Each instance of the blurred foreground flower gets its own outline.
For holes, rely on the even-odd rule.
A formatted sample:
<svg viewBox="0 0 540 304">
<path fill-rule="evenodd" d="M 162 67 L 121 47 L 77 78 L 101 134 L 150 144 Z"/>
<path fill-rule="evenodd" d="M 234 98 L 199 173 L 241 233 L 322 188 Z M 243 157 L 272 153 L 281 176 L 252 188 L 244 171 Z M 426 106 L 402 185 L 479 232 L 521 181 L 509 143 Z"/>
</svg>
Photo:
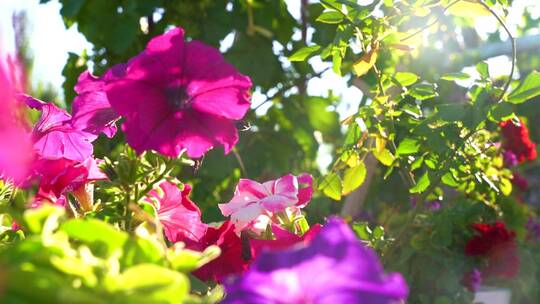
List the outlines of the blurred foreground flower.
<svg viewBox="0 0 540 304">
<path fill-rule="evenodd" d="M 341 219 L 331 219 L 308 246 L 279 252 L 265 252 L 256 259 L 248 271 L 242 276 L 224 283 L 228 294 L 223 303 L 369 303 L 398 303 L 407 298 L 408 288 L 402 276 L 396 273 L 386 275 L 374 252 L 359 242 L 350 228 Z"/>
<path fill-rule="evenodd" d="M 0 179 L 4 179 L 13 181 L 17 184 L 24 182 L 27 177 L 27 171 L 33 158 L 30 134 L 27 129 L 26 123 L 23 118 L 23 108 L 16 98 L 18 89 L 17 65 L 8 58 L 4 58 L 0 55 L 0 105 L 2 109 L 0 112 Z"/>
</svg>

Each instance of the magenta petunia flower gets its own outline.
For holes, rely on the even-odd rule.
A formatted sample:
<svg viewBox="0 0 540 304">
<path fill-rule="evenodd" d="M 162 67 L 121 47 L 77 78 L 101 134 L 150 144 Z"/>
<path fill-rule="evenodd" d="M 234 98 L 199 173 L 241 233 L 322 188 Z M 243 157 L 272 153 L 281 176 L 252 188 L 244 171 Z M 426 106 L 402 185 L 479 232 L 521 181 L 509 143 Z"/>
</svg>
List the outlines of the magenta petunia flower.
<svg viewBox="0 0 540 304">
<path fill-rule="evenodd" d="M 386 275 L 374 251 L 362 244 L 356 237 L 346 223 L 339 219 L 330 219 L 308 246 L 284 251 L 262 253 L 242 276 L 226 280 L 224 284 L 227 295 L 223 302 L 228 304 L 239 303 L 317 303 L 359 303 L 382 304 L 399 303 L 407 298 L 408 292 L 408 287 L 402 276 L 396 273 Z"/>
<path fill-rule="evenodd" d="M 34 175 L 39 181 L 39 188 L 42 193 L 52 193 L 58 197 L 68 192 L 74 191 L 89 183 L 100 180 L 104 180 L 108 178 L 98 167 L 98 160 L 91 157 L 82 162 L 75 161 L 63 158 L 59 159 L 39 159 L 34 162 Z"/>
<path fill-rule="evenodd" d="M 287 211 L 294 212 L 306 206 L 311 198 L 312 192 L 312 177 L 308 174 L 301 174 L 299 177 L 289 174 L 278 179 L 269 181 L 262 184 L 252 180 L 246 179 L 240 179 L 234 194 L 234 196 L 230 202 L 218 205 L 224 216 L 231 216 L 231 220 L 234 224 L 237 232 L 247 229 L 254 231 L 256 233 L 261 233 L 272 221 L 274 214 Z"/>
<path fill-rule="evenodd" d="M 143 52 L 128 62 L 122 77 L 108 80 L 105 90 L 112 106 L 117 113 L 125 118 L 122 128 L 126 135 L 127 142 L 139 153 L 146 150 L 155 150 L 162 154 L 176 158 L 184 149 L 189 157 L 200 157 L 213 147 L 220 145 L 224 147 L 225 153 L 229 152 L 239 139 L 234 121 L 242 119 L 250 106 L 249 91 L 252 83 L 249 78 L 241 74 L 231 65 L 225 62 L 218 50 L 197 41 L 185 42 L 183 29 L 177 28 L 151 40 Z"/>
<path fill-rule="evenodd" d="M 93 148 L 92 143 L 98 136 L 78 129 L 72 123 L 72 117 L 66 111 L 59 108 L 53 104 L 44 102 L 27 95 L 23 95 L 22 98 L 29 107 L 36 109 L 42 112 L 41 117 L 34 127 L 33 131 L 34 145 L 34 150 L 41 158 L 48 159 L 58 159 L 62 158 L 82 162 L 89 158 L 93 153 Z"/>
<path fill-rule="evenodd" d="M 201 213 L 198 207 L 189 199 L 189 195 L 191 188 L 188 184 L 184 184 L 184 189 L 180 190 L 176 184 L 166 181 L 159 184 L 159 190 L 154 190 L 149 193 L 148 197 L 148 201 L 155 204 L 158 213 L 158 217 L 164 229 L 165 234 L 168 240 L 172 242 L 183 242 L 189 245 L 199 243 L 205 234 L 208 228 L 206 224 L 202 223 L 201 218 Z"/>
<path fill-rule="evenodd" d="M 86 71 L 79 76 L 78 81 L 74 89 L 79 95 L 73 100 L 72 111 L 72 124 L 74 128 L 80 130 L 96 135 L 103 132 L 107 137 L 112 138 L 115 134 L 117 130 L 115 122 L 120 118 L 111 107 L 104 89 L 106 79 L 113 79 L 113 74 L 111 71 L 107 72 L 103 78 L 97 78 Z"/>
</svg>

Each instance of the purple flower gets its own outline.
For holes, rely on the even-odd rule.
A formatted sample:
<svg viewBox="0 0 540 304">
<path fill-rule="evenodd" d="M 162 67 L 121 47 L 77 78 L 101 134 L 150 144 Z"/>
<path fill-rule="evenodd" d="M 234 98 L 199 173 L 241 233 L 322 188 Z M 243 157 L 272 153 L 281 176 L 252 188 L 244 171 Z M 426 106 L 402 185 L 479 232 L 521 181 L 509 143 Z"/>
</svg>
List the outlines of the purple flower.
<svg viewBox="0 0 540 304">
<path fill-rule="evenodd" d="M 514 167 L 515 166 L 519 164 L 516 154 L 509 150 L 505 150 L 503 153 L 503 157 L 504 165 L 508 168 Z"/>
<path fill-rule="evenodd" d="M 250 106 L 249 91 L 252 83 L 249 78 L 241 74 L 231 65 L 225 62 L 219 51 L 198 41 L 184 42 L 184 31 L 180 28 L 176 28 L 151 40 L 144 51 L 129 61 L 125 67 L 124 73 L 118 73 L 116 79 L 108 80 L 105 89 L 109 101 L 116 112 L 125 118 L 122 128 L 126 135 L 127 142 L 139 153 L 150 149 L 171 157 L 177 157 L 184 149 L 189 157 L 197 158 L 202 156 L 210 149 L 221 144 L 227 154 L 237 142 L 238 136 L 235 121 L 243 118 Z"/>
<path fill-rule="evenodd" d="M 438 211 L 441 207 L 441 201 L 439 200 L 433 200 L 425 203 L 425 205 L 426 209 L 427 209 L 434 212 L 434 211 Z"/>
<path fill-rule="evenodd" d="M 461 282 L 468 290 L 472 292 L 476 292 L 478 290 L 482 283 L 482 275 L 480 271 L 476 268 L 475 267 L 472 271 L 465 273 L 461 281 Z"/>
<path fill-rule="evenodd" d="M 402 276 L 396 273 L 386 275 L 374 252 L 359 242 L 350 228 L 342 220 L 335 218 L 329 221 L 311 243 L 306 247 L 274 252 L 270 251 L 262 253 L 243 276 L 232 279 L 224 283 L 227 295 L 223 303 L 359 303 L 382 304 L 396 303 L 407 298 L 408 288 Z"/>
<path fill-rule="evenodd" d="M 540 223 L 538 220 L 531 217 L 528 220 L 526 227 L 529 232 L 529 237 L 536 241 L 540 241 Z"/>
</svg>

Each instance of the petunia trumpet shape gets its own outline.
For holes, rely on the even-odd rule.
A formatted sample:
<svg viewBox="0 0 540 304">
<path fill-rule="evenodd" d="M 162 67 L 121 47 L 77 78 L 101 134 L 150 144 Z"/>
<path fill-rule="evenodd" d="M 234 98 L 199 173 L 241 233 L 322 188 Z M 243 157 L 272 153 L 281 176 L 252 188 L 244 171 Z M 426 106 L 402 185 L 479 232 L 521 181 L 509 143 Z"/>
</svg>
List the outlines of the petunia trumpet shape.
<svg viewBox="0 0 540 304">
<path fill-rule="evenodd" d="M 167 239 L 172 242 L 184 242 L 187 246 L 200 243 L 208 228 L 206 224 L 202 223 L 201 218 L 201 213 L 198 207 L 189 199 L 189 195 L 191 188 L 188 184 L 184 184 L 184 189 L 180 190 L 176 184 L 166 181 L 159 185 L 160 190 L 154 190 L 149 193 L 148 200 L 156 205 L 159 219 L 163 227 Z"/>
<path fill-rule="evenodd" d="M 294 303 L 313 303 L 317 304 L 328 303 L 359 303 L 382 304 L 399 303 L 408 296 L 408 288 L 402 276 L 396 273 L 386 275 L 373 250 L 364 246 L 355 236 L 351 229 L 342 220 L 334 218 L 328 221 L 315 238 L 307 247 L 291 249 L 287 251 L 267 252 L 261 254 L 243 275 L 224 282 L 227 295 L 223 303 L 231 304 L 240 303 L 273 303 L 277 304 Z"/>
<path fill-rule="evenodd" d="M 151 40 L 144 51 L 129 61 L 118 77 L 108 80 L 105 88 L 109 101 L 115 112 L 125 118 L 122 128 L 126 135 L 127 142 L 139 153 L 148 150 L 154 150 L 166 156 L 177 157 L 184 149 L 189 157 L 196 158 L 203 156 L 210 149 L 219 145 L 224 147 L 225 153 L 229 152 L 239 139 L 234 121 L 242 119 L 250 106 L 250 94 L 251 82 L 249 78 L 241 74 L 231 65 L 225 62 L 218 50 L 197 41 L 185 42 L 182 28 L 176 28 Z"/>
<path fill-rule="evenodd" d="M 235 191 L 234 196 L 231 201 L 226 204 L 219 204 L 219 208 L 224 216 L 231 216 L 231 221 L 234 223 L 237 233 L 245 229 L 248 229 L 258 234 L 265 230 L 268 224 L 272 222 L 274 214 L 284 212 L 288 209 L 292 212 L 297 211 L 307 205 L 312 195 L 312 177 L 308 174 L 302 174 L 297 177 L 291 174 L 288 174 L 278 179 L 269 181 L 262 184 L 252 180 L 246 179 L 240 179 Z"/>
<path fill-rule="evenodd" d="M 33 131 L 34 149 L 38 156 L 45 159 L 58 159 L 62 158 L 82 162 L 89 158 L 93 153 L 93 148 L 92 143 L 98 136 L 84 131 L 75 127 L 72 123 L 72 117 L 64 110 L 59 108 L 53 104 L 44 102 L 27 95 L 23 95 L 22 98 L 29 107 L 41 111 L 42 113 L 40 118 L 34 127 Z"/>
</svg>

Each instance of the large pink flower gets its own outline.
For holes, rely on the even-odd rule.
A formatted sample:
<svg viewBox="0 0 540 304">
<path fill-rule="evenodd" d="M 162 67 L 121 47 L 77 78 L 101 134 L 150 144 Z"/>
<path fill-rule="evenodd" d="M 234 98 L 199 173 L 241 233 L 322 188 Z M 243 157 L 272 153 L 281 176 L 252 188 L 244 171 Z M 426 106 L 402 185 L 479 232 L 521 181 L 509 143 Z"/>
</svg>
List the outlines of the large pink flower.
<svg viewBox="0 0 540 304">
<path fill-rule="evenodd" d="M 271 221 L 275 213 L 283 212 L 288 209 L 293 212 L 297 211 L 307 205 L 312 196 L 312 177 L 307 174 L 302 174 L 297 177 L 291 174 L 288 174 L 278 179 L 269 181 L 262 184 L 252 180 L 246 179 L 240 179 L 233 197 L 229 203 L 225 204 L 218 204 L 224 216 L 231 216 L 231 221 L 234 223 L 237 233 L 247 228 L 257 233 L 263 232 Z"/>
<path fill-rule="evenodd" d="M 123 76 L 108 80 L 105 90 L 112 106 L 117 113 L 126 119 L 122 126 L 127 142 L 138 152 L 152 149 L 167 156 L 176 157 L 185 149 L 189 157 L 201 157 L 210 149 L 221 144 L 227 154 L 237 142 L 238 136 L 234 121 L 242 119 L 250 105 L 249 90 L 252 84 L 249 78 L 241 74 L 231 65 L 225 62 L 218 50 L 197 41 L 185 42 L 183 29 L 177 28 L 151 40 L 143 52 L 128 62 Z"/>
<path fill-rule="evenodd" d="M 78 82 L 74 89 L 79 95 L 74 99 L 72 107 L 72 124 L 74 128 L 80 130 L 96 135 L 103 133 L 109 138 L 113 137 L 117 130 L 115 122 L 120 118 L 111 107 L 104 89 L 106 79 L 112 79 L 112 69 L 102 78 L 98 78 L 94 76 L 87 71 L 82 73 L 78 78 Z"/>
<path fill-rule="evenodd" d="M 189 199 L 189 194 L 192 188 L 187 184 L 184 185 L 184 189 L 180 190 L 176 184 L 166 181 L 159 184 L 160 191 L 152 190 L 148 196 L 148 200 L 156 205 L 159 220 L 163 226 L 165 234 L 168 240 L 172 242 L 183 242 L 188 245 L 192 244 L 199 243 L 205 234 L 208 227 L 201 220 L 201 213 L 198 207 Z"/>
</svg>

